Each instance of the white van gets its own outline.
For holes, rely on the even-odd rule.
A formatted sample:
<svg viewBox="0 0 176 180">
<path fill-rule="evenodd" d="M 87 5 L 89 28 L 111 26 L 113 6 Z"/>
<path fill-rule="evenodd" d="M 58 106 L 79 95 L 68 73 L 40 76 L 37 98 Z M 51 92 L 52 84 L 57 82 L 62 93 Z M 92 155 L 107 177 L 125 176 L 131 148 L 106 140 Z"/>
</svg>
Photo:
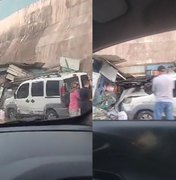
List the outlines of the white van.
<svg viewBox="0 0 176 180">
<path fill-rule="evenodd" d="M 60 91 L 63 84 L 64 83 L 66 84 L 68 91 L 70 90 L 72 82 L 78 82 L 80 86 L 80 88 L 82 88 L 84 80 L 88 79 L 88 77 L 86 73 L 72 73 L 70 74 L 64 74 L 60 77 L 50 78 L 40 78 L 26 81 L 20 84 L 15 93 L 14 96 L 5 100 L 4 107 L 5 112 L 8 119 L 12 120 L 22 116 L 33 116 L 37 115 L 45 117 L 47 119 L 62 118 L 67 117 L 69 116 L 68 111 L 68 110 L 65 106 L 61 101 Z"/>
</svg>

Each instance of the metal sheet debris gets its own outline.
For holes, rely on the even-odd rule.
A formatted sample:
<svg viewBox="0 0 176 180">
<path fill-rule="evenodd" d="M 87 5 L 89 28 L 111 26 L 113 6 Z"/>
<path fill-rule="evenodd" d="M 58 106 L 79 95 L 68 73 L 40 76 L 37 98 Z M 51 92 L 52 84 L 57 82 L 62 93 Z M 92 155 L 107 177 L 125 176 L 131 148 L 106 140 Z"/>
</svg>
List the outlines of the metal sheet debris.
<svg viewBox="0 0 176 180">
<path fill-rule="evenodd" d="M 102 74 L 111 81 L 114 82 L 116 81 L 116 78 L 118 71 L 106 63 L 104 64 L 103 65 L 100 71 L 101 75 Z"/>
<path fill-rule="evenodd" d="M 60 66 L 64 68 L 73 70 L 78 71 L 79 71 L 80 67 L 80 60 L 78 59 L 74 59 L 66 57 L 61 57 L 60 60 Z"/>
</svg>

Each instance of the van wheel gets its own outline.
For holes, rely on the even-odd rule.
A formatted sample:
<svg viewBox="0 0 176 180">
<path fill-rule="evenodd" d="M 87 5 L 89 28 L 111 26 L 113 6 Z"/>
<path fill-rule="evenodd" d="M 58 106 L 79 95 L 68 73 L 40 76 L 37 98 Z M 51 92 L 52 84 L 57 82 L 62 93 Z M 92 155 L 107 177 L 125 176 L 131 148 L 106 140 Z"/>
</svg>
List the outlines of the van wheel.
<svg viewBox="0 0 176 180">
<path fill-rule="evenodd" d="M 58 116 L 55 110 L 51 109 L 49 109 L 48 111 L 47 109 L 46 115 L 46 119 L 49 120 L 57 119 L 58 117 Z"/>
<path fill-rule="evenodd" d="M 17 114 L 15 109 L 12 108 L 8 110 L 8 117 L 10 121 L 13 121 L 17 119 Z"/>
<path fill-rule="evenodd" d="M 148 110 L 145 110 L 141 111 L 137 114 L 136 119 L 139 120 L 152 120 L 153 118 L 153 112 L 152 112 Z"/>
</svg>

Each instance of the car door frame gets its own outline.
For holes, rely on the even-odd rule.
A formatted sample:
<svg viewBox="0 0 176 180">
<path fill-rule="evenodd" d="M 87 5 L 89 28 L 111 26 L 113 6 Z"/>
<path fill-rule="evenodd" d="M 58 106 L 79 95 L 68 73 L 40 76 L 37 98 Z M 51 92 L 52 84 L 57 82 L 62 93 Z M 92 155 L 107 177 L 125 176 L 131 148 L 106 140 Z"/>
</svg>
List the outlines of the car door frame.
<svg viewBox="0 0 176 180">
<path fill-rule="evenodd" d="M 15 93 L 16 94 L 16 98 L 14 100 L 17 107 L 18 112 L 21 114 L 30 114 L 31 112 L 29 107 L 31 94 L 30 92 L 31 86 L 31 82 L 25 82 L 21 84 L 20 84 L 18 88 Z M 29 84 L 28 89 L 28 96 L 24 98 L 18 98 L 18 93 L 21 87 L 25 85 L 25 84 Z"/>
<path fill-rule="evenodd" d="M 44 89 L 45 85 L 45 81 L 40 79 L 36 81 L 32 81 L 31 83 L 30 94 L 30 105 L 31 113 L 37 115 L 43 115 L 45 104 L 46 103 L 45 100 L 45 93 Z M 43 84 L 42 91 L 43 89 L 43 95 L 35 96 L 32 95 L 32 85 L 35 83 L 39 83 L 42 82 Z"/>
</svg>

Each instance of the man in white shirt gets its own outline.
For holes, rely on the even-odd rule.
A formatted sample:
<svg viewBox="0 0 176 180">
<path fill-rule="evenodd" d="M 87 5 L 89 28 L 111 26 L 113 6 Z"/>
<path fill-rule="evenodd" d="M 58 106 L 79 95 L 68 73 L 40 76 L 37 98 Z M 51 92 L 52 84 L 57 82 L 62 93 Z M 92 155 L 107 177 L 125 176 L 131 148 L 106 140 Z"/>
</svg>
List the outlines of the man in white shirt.
<svg viewBox="0 0 176 180">
<path fill-rule="evenodd" d="M 154 110 L 154 119 L 157 120 L 161 120 L 162 118 L 162 114 L 164 113 L 166 117 L 167 120 L 174 120 L 173 113 L 173 96 L 174 82 L 170 75 L 167 74 L 167 71 L 165 67 L 163 66 L 159 66 L 158 69 L 159 75 L 153 79 L 152 91 L 153 91 L 156 100 Z"/>
</svg>

